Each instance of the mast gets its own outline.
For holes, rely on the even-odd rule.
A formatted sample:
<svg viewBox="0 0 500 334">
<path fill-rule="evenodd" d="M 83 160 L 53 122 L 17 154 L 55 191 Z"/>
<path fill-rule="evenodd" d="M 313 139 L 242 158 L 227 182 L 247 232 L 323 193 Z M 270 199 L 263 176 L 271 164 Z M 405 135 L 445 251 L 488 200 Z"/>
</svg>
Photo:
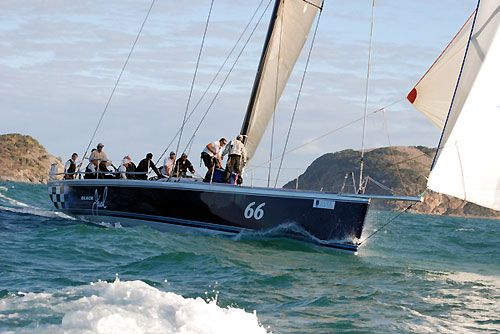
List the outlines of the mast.
<svg viewBox="0 0 500 334">
<path fill-rule="evenodd" d="M 357 192 L 360 194 L 364 193 L 363 184 L 364 157 L 365 149 L 365 133 L 367 113 L 368 103 L 369 84 L 370 76 L 370 70 L 372 50 L 373 36 L 374 18 L 375 0 L 372 1 L 371 22 L 369 48 L 366 83 L 364 112 L 363 123 L 362 139 L 360 165 L 359 187 Z"/>
<path fill-rule="evenodd" d="M 276 21 L 281 0 L 275 0 L 275 3 L 268 28 L 268 29 L 261 56 L 252 91 L 242 126 L 240 134 L 244 135 L 243 139 L 243 143 L 245 143 L 249 129 L 249 126 L 252 118 L 255 102 L 259 88 L 261 79 L 266 57 L 269 47 L 271 38 L 274 28 Z"/>
</svg>

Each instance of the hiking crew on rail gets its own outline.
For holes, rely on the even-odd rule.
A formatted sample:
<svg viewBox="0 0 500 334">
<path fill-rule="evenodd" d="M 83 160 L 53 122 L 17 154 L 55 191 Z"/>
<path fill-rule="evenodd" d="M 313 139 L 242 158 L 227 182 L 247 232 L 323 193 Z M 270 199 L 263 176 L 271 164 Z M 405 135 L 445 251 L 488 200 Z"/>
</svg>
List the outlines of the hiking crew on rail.
<svg viewBox="0 0 500 334">
<path fill-rule="evenodd" d="M 114 167 L 103 150 L 104 145 L 100 142 L 95 150 L 93 149 L 89 157 L 89 162 L 85 169 L 84 179 L 95 179 L 106 178 L 148 180 L 147 176 L 151 169 L 156 173 L 158 179 L 175 177 L 180 178 L 192 177 L 187 175 L 188 171 L 195 175 L 194 167 L 188 159 L 186 153 L 182 153 L 181 158 L 176 160 L 176 153 L 171 151 L 169 157 L 165 158 L 163 165 L 158 170 L 152 160 L 152 153 L 148 153 L 144 159 L 140 161 L 137 168 L 128 155 L 123 158 L 119 168 Z M 213 182 L 214 168 L 222 168 L 222 161 L 225 155 L 228 155 L 228 159 L 222 180 L 224 183 L 228 183 L 233 172 L 237 175 L 237 183 L 242 184 L 241 172 L 246 165 L 247 152 L 243 143 L 243 136 L 239 135 L 227 145 L 227 140 L 223 137 L 206 145 L 201 153 L 201 158 L 208 169 L 202 182 Z M 76 160 L 79 154 L 73 153 L 71 158 L 67 162 L 64 169 L 64 179 L 74 179 L 80 172 L 79 168 L 82 164 L 77 165 Z M 110 171 L 107 167 L 113 167 L 115 171 Z M 221 181 L 219 176 L 218 182 Z"/>
</svg>

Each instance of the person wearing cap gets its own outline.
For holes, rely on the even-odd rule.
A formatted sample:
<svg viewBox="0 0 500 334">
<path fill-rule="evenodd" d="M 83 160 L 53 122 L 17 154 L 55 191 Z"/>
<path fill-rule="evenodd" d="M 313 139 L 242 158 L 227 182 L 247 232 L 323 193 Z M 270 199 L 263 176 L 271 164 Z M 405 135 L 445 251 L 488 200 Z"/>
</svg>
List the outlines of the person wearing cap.
<svg viewBox="0 0 500 334">
<path fill-rule="evenodd" d="M 187 158 L 187 154 L 186 153 L 182 153 L 181 158 L 177 160 L 175 165 L 174 172 L 174 176 L 179 177 L 187 177 L 187 171 L 190 171 L 191 173 L 195 173 L 195 171 L 191 163 Z"/>
<path fill-rule="evenodd" d="M 201 153 L 201 158 L 208 170 L 204 178 L 203 182 L 210 182 L 212 174 L 214 167 L 222 168 L 220 150 L 226 145 L 227 141 L 225 138 L 222 138 L 218 141 L 214 141 L 206 145 L 205 149 Z"/>
<path fill-rule="evenodd" d="M 104 145 L 102 143 L 98 143 L 96 150 L 92 151 L 89 158 L 89 161 L 96 159 L 99 161 L 99 165 L 102 161 L 106 161 L 106 165 L 109 160 L 107 157 L 107 156 L 103 150 Z"/>
<path fill-rule="evenodd" d="M 168 177 L 172 177 L 173 175 L 173 169 L 175 165 L 175 157 L 176 155 L 174 151 L 170 152 L 169 156 L 164 159 L 163 168 L 163 175 L 167 176 Z"/>
<path fill-rule="evenodd" d="M 118 178 L 123 179 L 127 179 L 127 173 L 126 175 L 127 169 L 128 167 L 131 162 L 131 161 L 128 156 L 125 156 L 122 161 L 122 163 L 119 167 L 118 169 L 119 175 L 118 173 Z"/>
<path fill-rule="evenodd" d="M 243 143 L 243 135 L 237 135 L 236 140 L 232 140 L 230 144 L 226 146 L 221 156 L 228 154 L 228 163 L 227 161 L 224 177 L 224 183 L 228 183 L 233 172 L 238 173 L 238 184 L 242 183 L 241 175 L 241 171 L 246 165 L 246 157 L 247 155 L 245 147 Z"/>
<path fill-rule="evenodd" d="M 155 165 L 152 160 L 154 154 L 150 153 L 149 152 L 146 156 L 146 158 L 140 161 L 136 169 L 136 172 L 141 172 L 145 174 L 136 174 L 136 178 L 139 179 L 143 180 L 147 180 L 147 174 L 151 168 L 157 174 L 158 178 L 163 178 L 163 177 Z"/>
</svg>

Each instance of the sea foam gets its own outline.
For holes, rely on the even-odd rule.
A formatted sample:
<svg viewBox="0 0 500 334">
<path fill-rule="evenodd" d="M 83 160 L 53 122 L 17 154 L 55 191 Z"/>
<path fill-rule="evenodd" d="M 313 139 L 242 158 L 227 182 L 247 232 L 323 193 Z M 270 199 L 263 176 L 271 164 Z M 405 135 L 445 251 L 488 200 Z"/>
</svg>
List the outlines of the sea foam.
<svg viewBox="0 0 500 334">
<path fill-rule="evenodd" d="M 269 333 L 259 322 L 255 312 L 250 313 L 238 308 L 223 308 L 218 306 L 215 300 L 207 302 L 201 298 L 185 298 L 174 293 L 161 291 L 141 281 L 121 281 L 117 278 L 113 283 L 101 281 L 85 286 L 68 288 L 51 294 L 45 293 L 19 293 L 13 297 L 0 299 L 0 310 L 2 314 L 31 314 L 30 319 L 38 318 L 37 322 L 22 329 L 16 328 L 15 333 L 72 333 L 76 334 L 99 333 L 141 334 L 152 333 L 207 334 L 242 333 Z M 44 325 L 43 316 L 50 309 L 49 313 L 62 315 L 62 319 L 60 325 Z"/>
</svg>

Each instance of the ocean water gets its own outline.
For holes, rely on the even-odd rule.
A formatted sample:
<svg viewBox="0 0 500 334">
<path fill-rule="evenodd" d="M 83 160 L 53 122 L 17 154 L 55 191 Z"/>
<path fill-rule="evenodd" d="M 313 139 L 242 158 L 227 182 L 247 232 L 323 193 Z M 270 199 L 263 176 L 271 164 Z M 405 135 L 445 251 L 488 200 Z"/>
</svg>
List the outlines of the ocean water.
<svg viewBox="0 0 500 334">
<path fill-rule="evenodd" d="M 229 237 L 182 233 L 160 233 L 145 227 L 129 228 L 91 225 L 57 212 L 49 202 L 45 185 L 0 182 L 0 333 L 250 333 L 500 333 L 500 222 L 495 220 L 472 219 L 404 214 L 370 240 L 354 255 L 259 233 Z M 370 212 L 365 230 L 367 236 L 396 213 Z"/>
</svg>

